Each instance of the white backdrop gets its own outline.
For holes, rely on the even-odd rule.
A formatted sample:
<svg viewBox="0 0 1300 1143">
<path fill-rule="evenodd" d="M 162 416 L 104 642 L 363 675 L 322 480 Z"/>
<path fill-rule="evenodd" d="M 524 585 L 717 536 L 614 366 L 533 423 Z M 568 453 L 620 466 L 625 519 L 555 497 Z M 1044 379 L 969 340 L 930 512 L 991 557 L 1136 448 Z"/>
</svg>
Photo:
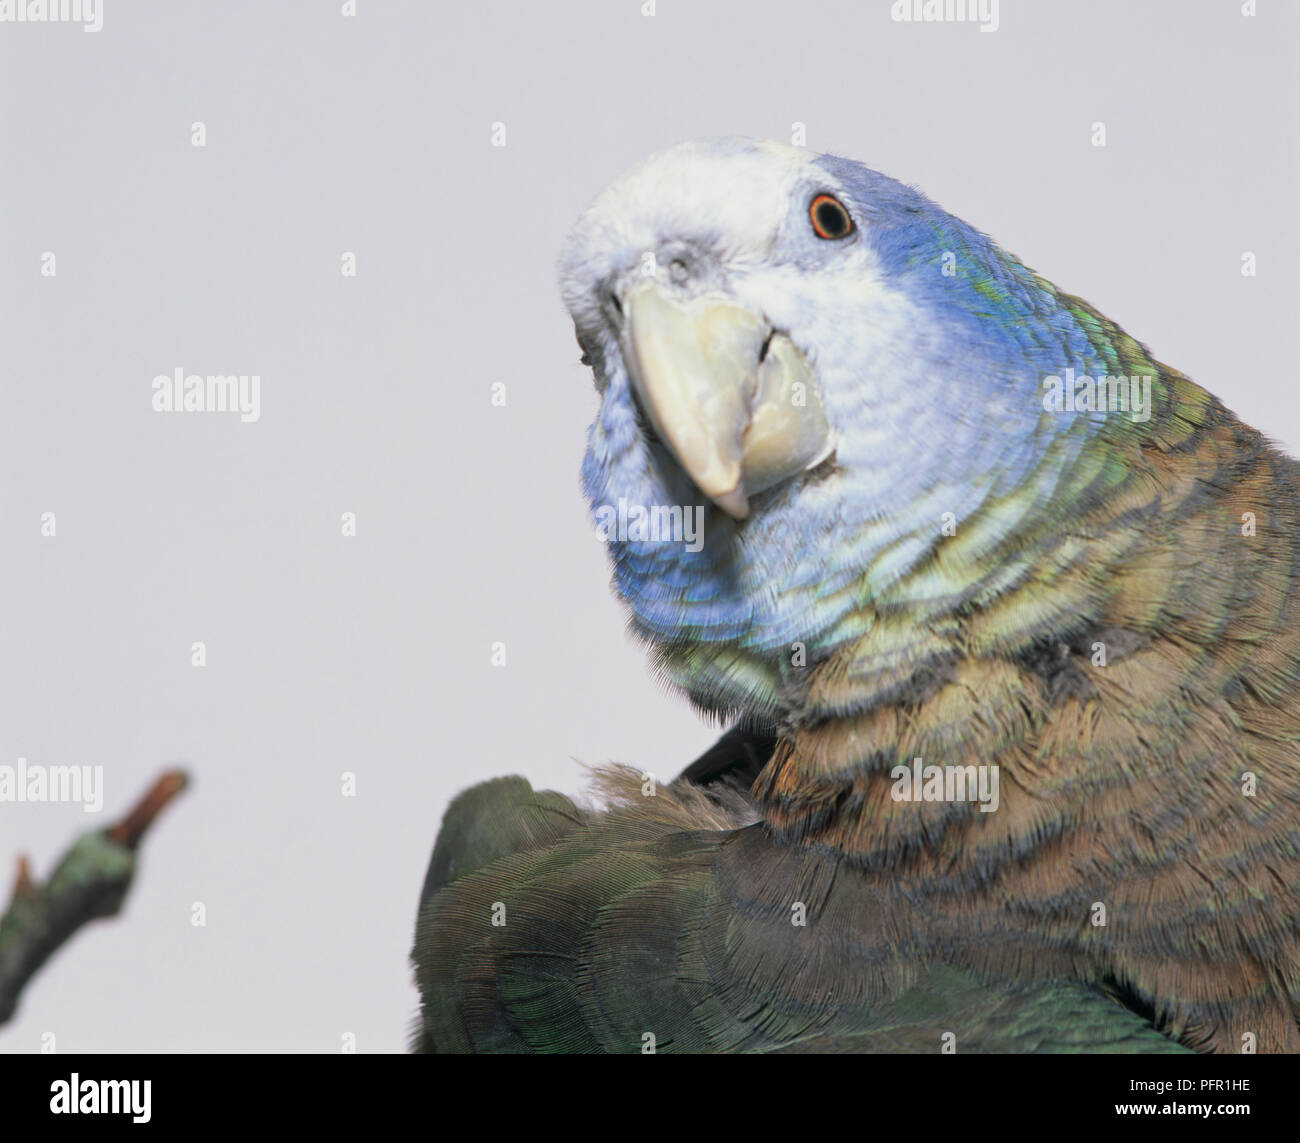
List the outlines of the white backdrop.
<svg viewBox="0 0 1300 1143">
<path fill-rule="evenodd" d="M 470 782 L 510 771 L 568 791 L 581 784 L 580 762 L 622 760 L 669 776 L 715 736 L 652 679 L 609 591 L 605 559 L 586 522 L 576 477 L 595 398 L 554 285 L 554 261 L 566 229 L 601 185 L 648 152 L 695 135 L 744 134 L 785 139 L 802 122 L 811 149 L 842 152 L 919 186 L 1068 291 L 1080 294 L 1291 449 L 1300 448 L 1300 409 L 1292 353 L 1300 304 L 1298 5 L 1262 2 L 1252 18 L 1237 0 L 1001 0 L 997 27 L 893 22 L 890 1 L 669 0 L 643 16 L 641 0 L 435 4 L 294 0 L 107 2 L 101 27 L 0 24 L 0 377 L 2 384 L 0 763 L 102 765 L 106 808 L 95 818 L 73 805 L 0 805 L 0 874 L 23 851 L 41 876 L 78 831 L 112 820 L 164 765 L 184 761 L 196 782 L 145 844 L 143 868 L 122 920 L 85 930 L 31 985 L 0 1050 L 118 1050 L 338 1050 L 349 1033 L 362 1051 L 401 1050 L 415 1001 L 406 962 L 418 885 L 447 799 Z M 174 372 L 260 376 L 261 418 L 152 412 L 152 378 Z M 1258 276 L 1242 277 L 1242 253 L 1257 254 Z M 342 513 L 356 512 L 357 536 L 341 536 Z M 495 641 L 507 644 L 507 666 L 489 665 Z M 44 512 L 55 512 L 57 536 L 40 535 Z"/>
</svg>

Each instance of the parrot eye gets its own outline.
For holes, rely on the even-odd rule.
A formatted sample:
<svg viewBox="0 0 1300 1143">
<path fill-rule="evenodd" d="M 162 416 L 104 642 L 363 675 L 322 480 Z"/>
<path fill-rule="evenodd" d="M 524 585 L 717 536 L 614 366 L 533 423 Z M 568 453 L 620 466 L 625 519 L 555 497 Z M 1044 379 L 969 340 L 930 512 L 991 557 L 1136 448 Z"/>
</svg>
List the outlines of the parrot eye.
<svg viewBox="0 0 1300 1143">
<path fill-rule="evenodd" d="M 854 230 L 853 222 L 845 207 L 834 197 L 828 194 L 819 194 L 810 202 L 809 213 L 814 232 L 821 238 L 831 240 L 844 238 Z"/>
</svg>

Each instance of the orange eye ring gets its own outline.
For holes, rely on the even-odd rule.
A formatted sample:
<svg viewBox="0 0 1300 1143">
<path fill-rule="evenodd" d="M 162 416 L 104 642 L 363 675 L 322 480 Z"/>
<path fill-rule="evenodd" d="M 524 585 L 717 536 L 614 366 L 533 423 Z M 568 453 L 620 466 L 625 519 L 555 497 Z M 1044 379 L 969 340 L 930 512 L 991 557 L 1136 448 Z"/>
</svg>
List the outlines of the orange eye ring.
<svg viewBox="0 0 1300 1143">
<path fill-rule="evenodd" d="M 815 196 L 809 206 L 809 217 L 813 228 L 818 237 L 827 240 L 843 239 L 854 231 L 854 223 L 846 208 L 834 196 L 823 193 Z"/>
</svg>

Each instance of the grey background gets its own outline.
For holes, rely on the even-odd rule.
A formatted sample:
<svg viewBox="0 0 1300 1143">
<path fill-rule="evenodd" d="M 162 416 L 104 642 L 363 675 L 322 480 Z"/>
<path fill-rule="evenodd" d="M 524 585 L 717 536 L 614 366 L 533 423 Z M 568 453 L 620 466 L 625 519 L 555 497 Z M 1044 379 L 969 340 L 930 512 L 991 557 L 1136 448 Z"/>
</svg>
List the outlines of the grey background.
<svg viewBox="0 0 1300 1143">
<path fill-rule="evenodd" d="M 58 25 L 0 25 L 0 337 L 3 590 L 0 762 L 103 765 L 107 806 L 98 820 L 71 805 L 0 805 L 0 875 L 24 851 L 42 877 L 77 832 L 115 817 L 164 765 L 183 760 L 197 781 L 152 835 L 123 920 L 84 931 L 31 986 L 0 1050 L 110 1050 L 337 1050 L 350 1032 L 361 1050 L 400 1050 L 415 1003 L 406 962 L 416 897 L 437 823 L 450 796 L 472 781 L 509 771 L 575 791 L 585 763 L 621 760 L 671 776 L 716 733 L 655 682 L 626 632 L 576 485 L 594 395 L 554 286 L 553 263 L 566 229 L 600 186 L 646 153 L 689 137 L 739 133 L 789 140 L 792 122 L 806 123 L 809 148 L 844 153 L 919 186 L 1067 290 L 1081 294 L 1292 450 L 1300 448 L 1300 407 L 1291 354 L 1300 300 L 1298 5 L 1264 0 L 1250 19 L 1237 0 L 1002 0 L 999 28 L 891 22 L 889 2 L 661 2 L 648 18 L 637 0 L 447 4 L 340 2 L 106 2 L 102 32 Z M 176 369 L 261 375 L 262 420 L 151 412 L 151 380 Z M 40 538 L 41 512 L 57 512 L 58 538 Z M 358 537 L 340 537 L 341 512 L 358 513 Z M 209 666 L 190 666 L 192 641 L 207 641 Z M 357 252 L 358 277 L 339 275 L 343 250 Z M 1258 254 L 1258 278 L 1240 275 L 1242 251 Z M 45 250 L 58 255 L 58 278 L 39 276 Z M 192 121 L 207 124 L 207 148 L 190 147 Z M 508 644 L 506 669 L 488 663 L 495 640 Z M 507 147 L 490 146 L 492 122 L 507 124 Z M 508 385 L 508 406 L 490 406 L 492 383 Z M 340 796 L 342 773 L 356 774 L 357 797 Z M 192 903 L 207 905 L 207 927 L 190 925 Z M 1108 146 L 1090 145 L 1096 120 L 1107 123 Z"/>
</svg>

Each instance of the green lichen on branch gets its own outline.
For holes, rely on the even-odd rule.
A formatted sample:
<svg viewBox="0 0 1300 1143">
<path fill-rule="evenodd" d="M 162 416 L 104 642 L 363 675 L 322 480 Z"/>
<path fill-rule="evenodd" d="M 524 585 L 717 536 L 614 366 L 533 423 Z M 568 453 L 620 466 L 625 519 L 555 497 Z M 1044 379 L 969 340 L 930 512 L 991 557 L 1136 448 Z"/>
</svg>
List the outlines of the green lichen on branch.
<svg viewBox="0 0 1300 1143">
<path fill-rule="evenodd" d="M 177 770 L 164 773 L 120 822 L 108 828 L 83 834 L 66 852 L 44 885 L 33 880 L 27 860 L 20 856 L 10 904 L 0 919 L 0 1025 L 14 1015 L 23 988 L 57 949 L 88 921 L 118 914 L 135 874 L 137 848 L 148 828 L 166 806 L 189 783 L 186 773 Z"/>
</svg>

